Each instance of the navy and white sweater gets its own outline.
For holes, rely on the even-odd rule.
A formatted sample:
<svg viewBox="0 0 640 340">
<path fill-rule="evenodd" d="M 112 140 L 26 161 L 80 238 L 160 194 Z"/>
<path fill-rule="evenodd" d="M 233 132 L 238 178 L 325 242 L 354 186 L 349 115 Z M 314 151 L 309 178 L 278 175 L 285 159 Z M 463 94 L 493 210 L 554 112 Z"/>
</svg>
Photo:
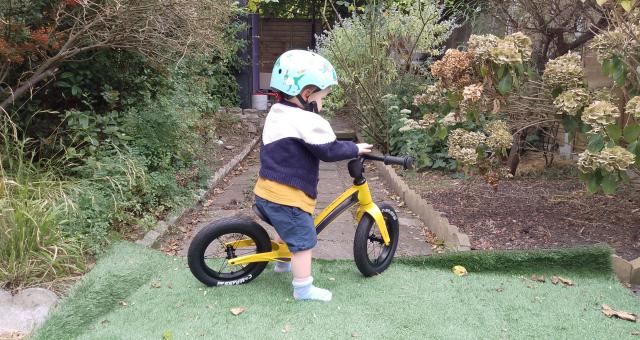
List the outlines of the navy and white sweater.
<svg viewBox="0 0 640 340">
<path fill-rule="evenodd" d="M 317 186 L 319 178 L 319 161 L 331 162 L 353 158 L 357 157 L 358 151 L 356 144 L 350 141 L 338 141 L 328 121 L 318 114 L 287 105 L 278 103 L 273 105 L 266 119 L 262 135 L 262 143 L 260 151 L 261 168 L 259 173 L 261 177 L 297 188 L 312 198 L 317 198 Z"/>
</svg>

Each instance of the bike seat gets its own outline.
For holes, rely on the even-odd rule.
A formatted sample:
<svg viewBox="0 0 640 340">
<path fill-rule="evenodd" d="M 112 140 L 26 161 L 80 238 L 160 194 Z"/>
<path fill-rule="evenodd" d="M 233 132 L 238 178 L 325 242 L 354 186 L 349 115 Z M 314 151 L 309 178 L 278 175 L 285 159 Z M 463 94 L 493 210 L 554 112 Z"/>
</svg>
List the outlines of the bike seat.
<svg viewBox="0 0 640 340">
<path fill-rule="evenodd" d="M 268 224 L 271 225 L 271 223 L 267 217 L 263 215 L 255 204 L 253 204 L 252 207 L 253 212 L 262 220 Z"/>
</svg>

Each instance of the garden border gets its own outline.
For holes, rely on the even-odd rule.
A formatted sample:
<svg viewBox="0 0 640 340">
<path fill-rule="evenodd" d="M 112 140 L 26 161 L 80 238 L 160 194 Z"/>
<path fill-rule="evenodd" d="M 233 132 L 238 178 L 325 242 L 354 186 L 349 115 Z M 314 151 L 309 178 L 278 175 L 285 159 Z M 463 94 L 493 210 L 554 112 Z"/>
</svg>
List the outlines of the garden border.
<svg viewBox="0 0 640 340">
<path fill-rule="evenodd" d="M 380 173 L 389 186 L 401 196 L 408 208 L 418 215 L 428 228 L 436 234 L 438 238 L 444 240 L 446 247 L 460 251 L 466 251 L 470 250 L 470 240 L 468 236 L 460 231 L 456 226 L 450 224 L 447 218 L 442 216 L 440 212 L 436 211 L 430 204 L 414 191 L 410 189 L 407 185 L 391 166 L 388 165 L 378 166 Z M 614 254 L 611 257 L 611 267 L 615 275 L 621 282 L 633 284 L 640 284 L 640 257 L 630 262 Z"/>
<path fill-rule="evenodd" d="M 446 247 L 452 249 L 459 251 L 467 251 L 471 249 L 469 236 L 459 230 L 457 226 L 450 224 L 448 219 L 442 216 L 440 212 L 436 211 L 431 204 L 430 204 L 417 193 L 409 187 L 390 165 L 379 165 L 377 167 L 382 177 L 385 181 L 403 200 L 408 208 L 412 210 L 438 238 L 444 241 Z"/>
<path fill-rule="evenodd" d="M 194 203 L 175 212 L 170 214 L 166 219 L 158 221 L 155 228 L 147 232 L 143 238 L 135 242 L 142 245 L 146 247 L 154 247 L 156 244 L 158 239 L 172 226 L 176 223 L 176 221 L 184 215 L 192 211 L 198 204 L 202 203 L 207 193 L 215 187 L 249 154 L 261 139 L 261 133 L 257 133 L 259 134 L 235 157 L 229 162 L 217 170 L 213 176 L 207 181 L 207 187 L 198 194 L 197 199 Z"/>
</svg>

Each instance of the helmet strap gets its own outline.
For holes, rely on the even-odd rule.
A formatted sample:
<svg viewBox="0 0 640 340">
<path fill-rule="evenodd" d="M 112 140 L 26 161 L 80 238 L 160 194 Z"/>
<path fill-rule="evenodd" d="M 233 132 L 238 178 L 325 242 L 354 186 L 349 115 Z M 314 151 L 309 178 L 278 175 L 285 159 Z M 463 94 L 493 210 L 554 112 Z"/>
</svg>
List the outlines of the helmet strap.
<svg viewBox="0 0 640 340">
<path fill-rule="evenodd" d="M 295 96 L 303 106 L 303 108 L 306 112 L 307 111 L 315 113 L 318 113 L 318 108 L 316 101 L 308 102 L 303 98 L 301 94 L 299 94 Z"/>
</svg>

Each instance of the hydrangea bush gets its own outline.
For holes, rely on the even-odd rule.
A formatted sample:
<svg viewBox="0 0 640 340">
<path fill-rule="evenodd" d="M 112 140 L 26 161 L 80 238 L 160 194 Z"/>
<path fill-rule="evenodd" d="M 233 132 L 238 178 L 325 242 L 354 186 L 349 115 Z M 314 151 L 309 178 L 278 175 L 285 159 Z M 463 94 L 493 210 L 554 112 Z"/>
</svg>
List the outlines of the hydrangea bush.
<svg viewBox="0 0 640 340">
<path fill-rule="evenodd" d="M 414 96 L 412 110 L 397 107 L 397 102 L 389 107 L 397 113 L 394 135 L 404 134 L 397 139 L 406 141 L 409 133 L 416 138 L 429 143 L 426 148 L 410 147 L 399 143 L 399 151 L 408 152 L 417 158 L 417 167 L 459 169 L 470 175 L 477 174 L 484 176 L 489 183 L 494 184 L 504 175 L 503 166 L 513 138 L 505 119 L 505 115 L 500 114 L 499 103 L 505 101 L 508 94 L 517 88 L 526 75 L 524 63 L 531 58 L 531 40 L 522 33 L 517 33 L 501 38 L 491 35 L 471 35 L 467 52 L 454 49 L 448 49 L 442 58 L 431 66 L 431 74 L 436 82 L 425 87 L 421 94 Z"/>
<path fill-rule="evenodd" d="M 587 90 L 584 79 L 584 71 L 579 55 L 571 53 L 548 62 L 543 77 L 545 87 L 555 97 L 554 104 L 557 110 L 558 119 L 562 120 L 565 130 L 572 134 L 585 133 L 587 138 L 587 149 L 579 155 L 578 167 L 589 191 L 594 193 L 601 190 L 608 194 L 614 193 L 620 184 L 628 181 L 628 170 L 637 171 L 640 164 L 640 95 L 640 40 L 640 9 L 632 7 L 624 8 L 628 13 L 617 11 L 615 2 L 608 3 L 611 21 L 610 30 L 601 32 L 594 37 L 589 47 L 595 51 L 603 72 L 614 80 L 613 88 L 595 91 Z M 598 1 L 602 5 L 607 1 Z M 613 96 L 614 91 L 619 95 Z"/>
</svg>

